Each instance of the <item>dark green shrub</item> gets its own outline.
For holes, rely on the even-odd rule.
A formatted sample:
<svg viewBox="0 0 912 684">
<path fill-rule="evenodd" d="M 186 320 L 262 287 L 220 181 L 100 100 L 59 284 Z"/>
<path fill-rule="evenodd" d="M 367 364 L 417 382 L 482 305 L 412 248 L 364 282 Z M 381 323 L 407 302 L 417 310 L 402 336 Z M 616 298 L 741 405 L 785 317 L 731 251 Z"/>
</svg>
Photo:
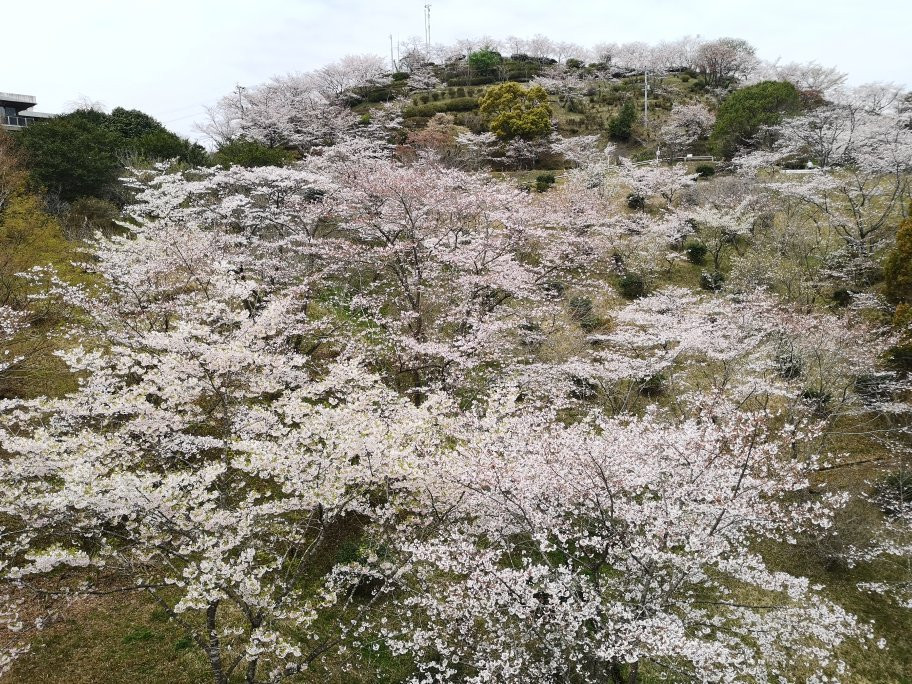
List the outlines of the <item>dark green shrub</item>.
<svg viewBox="0 0 912 684">
<path fill-rule="evenodd" d="M 802 375 L 804 368 L 804 364 L 802 359 L 794 353 L 793 349 L 782 349 L 776 354 L 775 361 L 776 370 L 779 376 L 786 380 L 794 380 L 798 378 Z"/>
<path fill-rule="evenodd" d="M 282 148 L 270 147 L 256 141 L 244 139 L 238 139 L 222 145 L 218 149 L 212 156 L 212 161 L 217 165 L 228 167 L 235 165 L 246 167 L 283 166 L 294 158 L 294 154 Z"/>
<path fill-rule="evenodd" d="M 851 304 L 852 300 L 852 292 L 843 288 L 844 289 L 839 289 L 833 292 L 832 297 L 833 302 L 839 307 L 845 308 Z"/>
<path fill-rule="evenodd" d="M 660 396 L 664 393 L 666 386 L 666 379 L 664 375 L 658 372 L 639 384 L 638 390 L 641 395 L 652 398 Z"/>
<path fill-rule="evenodd" d="M 25 128 L 17 134 L 17 140 L 25 151 L 28 166 L 33 177 L 51 192 L 59 195 L 63 200 L 70 201 L 82 196 L 113 196 L 112 188 L 116 185 L 122 167 L 117 155 L 125 143 L 123 135 L 102 126 L 78 112 L 68 115 L 54 118 Z"/>
<path fill-rule="evenodd" d="M 892 369 L 905 373 L 912 373 L 912 344 L 894 346 L 887 351 L 887 362 Z"/>
<path fill-rule="evenodd" d="M 722 101 L 711 138 L 711 142 L 719 154 L 731 158 L 739 148 L 749 143 L 763 127 L 777 124 L 784 114 L 796 113 L 800 107 L 799 93 L 793 84 L 781 81 L 766 81 L 734 91 Z"/>
<path fill-rule="evenodd" d="M 890 515 L 899 515 L 907 511 L 912 503 L 912 471 L 904 468 L 887 475 L 877 485 L 877 500 L 884 512 Z"/>
<path fill-rule="evenodd" d="M 691 241 L 685 246 L 685 251 L 688 261 L 696 265 L 704 265 L 708 250 L 707 246 L 701 242 L 697 241 Z"/>
<path fill-rule="evenodd" d="M 398 71 L 400 72 L 394 72 L 391 76 L 392 80 L 397 82 L 404 81 L 408 80 L 409 76 L 408 72 L 404 72 Z"/>
<path fill-rule="evenodd" d="M 695 172 L 699 174 L 701 178 L 708 178 L 714 175 L 716 171 L 715 167 L 710 164 L 701 164 L 695 167 Z"/>
<path fill-rule="evenodd" d="M 471 69 L 477 72 L 484 73 L 490 72 L 503 61 L 499 52 L 488 49 L 482 49 L 469 54 L 467 60 Z"/>
<path fill-rule="evenodd" d="M 465 112 L 477 109 L 478 105 L 478 99 L 466 97 L 440 101 L 416 106 L 411 106 L 403 109 L 403 116 L 407 118 L 418 117 L 431 117 L 438 113 L 447 112 Z"/>
<path fill-rule="evenodd" d="M 584 296 L 577 296 L 570 299 L 569 304 L 571 317 L 578 322 L 581 328 L 586 332 L 591 332 L 601 325 L 601 320 L 594 314 L 591 299 Z"/>
<path fill-rule="evenodd" d="M 628 299 L 636 299 L 645 295 L 647 290 L 645 281 L 641 276 L 635 273 L 627 273 L 619 279 L 619 290 L 622 296 Z"/>
<path fill-rule="evenodd" d="M 822 390 L 813 388 L 805 388 L 801 394 L 802 399 L 809 405 L 817 416 L 824 416 L 827 412 L 828 406 L 831 400 L 831 394 Z"/>
<path fill-rule="evenodd" d="M 632 132 L 632 128 L 636 118 L 636 111 L 632 100 L 626 101 L 618 115 L 610 120 L 608 129 L 610 137 L 615 140 L 622 141 L 626 141 L 630 140 Z"/>
<path fill-rule="evenodd" d="M 708 272 L 704 271 L 700 277 L 700 287 L 710 291 L 716 291 L 720 290 L 725 280 L 724 274 L 719 271 Z"/>
<path fill-rule="evenodd" d="M 538 192 L 546 192 L 556 181 L 555 177 L 553 173 L 543 173 L 536 176 L 536 180 L 535 187 Z"/>
<path fill-rule="evenodd" d="M 570 58 L 566 60 L 566 64 L 567 68 L 572 69 L 578 69 L 583 68 L 584 64 L 582 60 L 575 58 Z"/>
<path fill-rule="evenodd" d="M 646 200 L 643 196 L 633 193 L 627 196 L 627 203 L 629 208 L 636 210 L 644 210 L 646 206 Z"/>
</svg>

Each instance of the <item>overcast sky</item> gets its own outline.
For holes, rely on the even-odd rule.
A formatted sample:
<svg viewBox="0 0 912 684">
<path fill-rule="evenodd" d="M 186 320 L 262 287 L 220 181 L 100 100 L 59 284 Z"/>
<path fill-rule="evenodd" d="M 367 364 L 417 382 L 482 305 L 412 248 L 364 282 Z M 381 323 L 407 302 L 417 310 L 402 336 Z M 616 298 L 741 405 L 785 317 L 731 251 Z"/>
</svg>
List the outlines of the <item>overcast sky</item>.
<svg viewBox="0 0 912 684">
<path fill-rule="evenodd" d="M 275 74 L 311 70 L 351 52 L 389 55 L 389 33 L 400 38 L 423 34 L 423 0 L 245 0 L 18 0 L 4 3 L 0 15 L 0 91 L 37 95 L 40 111 L 62 112 L 83 96 L 112 107 L 138 108 L 156 117 L 171 129 L 196 138 L 192 123 L 202 119 L 203 109 L 239 84 L 255 85 Z M 548 34 L 550 38 L 591 46 L 598 42 L 661 41 L 689 35 L 741 37 L 755 45 L 761 58 L 788 61 L 816 61 L 848 71 L 852 83 L 880 80 L 912 85 L 912 0 L 612 0 L 431 0 L 432 42 L 449 43 L 464 37 Z"/>
</svg>

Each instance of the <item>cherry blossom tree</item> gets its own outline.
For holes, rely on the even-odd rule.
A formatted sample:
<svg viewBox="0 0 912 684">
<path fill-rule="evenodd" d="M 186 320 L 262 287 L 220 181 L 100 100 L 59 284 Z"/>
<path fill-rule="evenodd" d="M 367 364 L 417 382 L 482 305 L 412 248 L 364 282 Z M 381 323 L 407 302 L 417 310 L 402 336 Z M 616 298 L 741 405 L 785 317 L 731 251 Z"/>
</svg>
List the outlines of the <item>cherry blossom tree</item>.
<svg viewBox="0 0 912 684">
<path fill-rule="evenodd" d="M 314 72 L 318 91 L 329 100 L 337 101 L 345 97 L 351 97 L 358 99 L 358 89 L 370 86 L 382 85 L 390 80 L 386 75 L 386 61 L 379 56 L 367 54 L 361 55 L 348 55 L 337 61 L 323 67 Z"/>
<path fill-rule="evenodd" d="M 21 356 L 13 354 L 10 348 L 12 342 L 21 332 L 25 324 L 25 315 L 21 312 L 6 306 L 0 306 L 0 379 L 22 360 Z"/>
<path fill-rule="evenodd" d="M 673 159 L 682 156 L 693 143 L 709 134 L 715 121 L 715 117 L 703 104 L 692 104 L 690 105 L 674 105 L 666 122 L 660 130 L 660 138 L 664 145 L 669 146 L 669 157 Z"/>
<path fill-rule="evenodd" d="M 381 628 L 394 651 L 414 654 L 420 670 L 412 681 L 482 681 L 633 682 L 661 674 L 711 681 L 764 681 L 805 671 L 810 677 L 840 676 L 846 666 L 831 654 L 842 641 L 868 638 L 868 630 L 838 606 L 822 598 L 808 580 L 769 570 L 759 555 L 746 551 L 751 539 L 768 538 L 788 541 L 794 530 L 829 526 L 829 510 L 840 503 L 838 495 L 809 496 L 807 474 L 816 457 L 792 460 L 793 447 L 810 435 L 800 424 L 773 430 L 773 415 L 741 414 L 717 404 L 672 427 L 651 413 L 639 419 L 605 420 L 559 428 L 547 415 L 516 406 L 507 394 L 502 403 L 466 420 L 456 450 L 441 463 L 434 533 L 408 545 L 411 561 L 403 580 L 407 593 L 396 621 Z"/>
<path fill-rule="evenodd" d="M 809 158 L 824 169 L 801 182 L 773 182 L 767 186 L 778 194 L 796 198 L 814 209 L 846 243 L 849 249 L 863 255 L 873 251 L 884 237 L 884 228 L 890 225 L 909 198 L 912 163 L 912 132 L 902 126 L 899 118 L 888 114 L 876 114 L 845 105 L 832 105 L 819 108 L 803 116 L 787 119 L 774 130 L 779 139 L 772 153 L 759 153 L 741 160 L 748 172 L 792 159 Z"/>
<path fill-rule="evenodd" d="M 323 562 L 335 536 L 347 529 L 368 540 L 381 527 L 418 452 L 417 408 L 381 385 L 354 360 L 340 359 L 319 375 L 293 344 L 295 322 L 308 314 L 294 288 L 278 288 L 265 273 L 240 267 L 236 240 L 192 222 L 158 220 L 144 222 L 131 233 L 99 242 L 92 267 L 108 286 L 96 298 L 74 289 L 72 299 L 83 302 L 95 345 L 78 347 L 60 355 L 81 379 L 78 391 L 61 398 L 0 402 L 0 443 L 4 486 L 0 499 L 3 523 L 0 539 L 0 582 L 10 601 L 2 616 L 10 628 L 21 629 L 26 616 L 15 609 L 22 596 L 80 596 L 112 592 L 149 593 L 205 654 L 217 684 L 239 677 L 251 684 L 321 669 L 321 660 L 341 645 L 347 628 L 361 620 L 377 593 L 336 574 Z M 317 621 L 336 620 L 329 631 Z"/>
<path fill-rule="evenodd" d="M 730 79 L 743 79 L 749 75 L 756 65 L 755 48 L 747 42 L 741 39 L 729 38 L 721 38 L 701 44 L 696 53 L 696 66 L 710 86 L 722 86 Z"/>
</svg>

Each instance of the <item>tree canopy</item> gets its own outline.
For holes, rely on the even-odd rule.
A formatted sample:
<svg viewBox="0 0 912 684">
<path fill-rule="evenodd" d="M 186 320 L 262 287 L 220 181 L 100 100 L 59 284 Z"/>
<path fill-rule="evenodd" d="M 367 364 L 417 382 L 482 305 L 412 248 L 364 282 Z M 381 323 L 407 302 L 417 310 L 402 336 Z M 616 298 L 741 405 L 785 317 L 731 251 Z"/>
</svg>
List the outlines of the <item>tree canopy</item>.
<svg viewBox="0 0 912 684">
<path fill-rule="evenodd" d="M 749 145 L 762 127 L 776 125 L 784 114 L 796 113 L 800 106 L 800 96 L 794 85 L 783 81 L 765 81 L 760 83 L 737 90 L 723 100 L 718 113 L 711 139 L 718 152 L 728 158 L 732 157 L 739 147 Z"/>
<path fill-rule="evenodd" d="M 507 82 L 488 89 L 480 100 L 480 110 L 487 120 L 490 130 L 501 139 L 510 139 L 515 138 L 532 139 L 547 135 L 551 129 L 551 112 L 546 91 L 540 86 L 536 85 L 526 88 L 515 82 Z"/>
<path fill-rule="evenodd" d="M 153 161 L 175 158 L 188 164 L 203 164 L 206 160 L 206 152 L 201 146 L 178 136 L 165 128 L 154 118 L 140 111 L 116 108 L 110 114 L 90 109 L 82 109 L 24 128 L 17 137 L 26 155 L 29 168 L 35 180 L 67 202 L 84 196 L 111 197 L 126 160 L 132 157 Z"/>
</svg>

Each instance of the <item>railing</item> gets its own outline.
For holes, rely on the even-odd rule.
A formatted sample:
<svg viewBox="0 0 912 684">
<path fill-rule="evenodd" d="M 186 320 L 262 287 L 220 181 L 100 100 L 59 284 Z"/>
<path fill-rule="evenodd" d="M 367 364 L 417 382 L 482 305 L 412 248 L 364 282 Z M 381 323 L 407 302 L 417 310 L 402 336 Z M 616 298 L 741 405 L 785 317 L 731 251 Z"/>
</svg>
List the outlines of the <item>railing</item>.
<svg viewBox="0 0 912 684">
<path fill-rule="evenodd" d="M 0 120 L 0 124 L 13 127 L 24 127 L 29 125 L 36 120 L 32 117 L 16 116 L 3 116 Z"/>
</svg>

